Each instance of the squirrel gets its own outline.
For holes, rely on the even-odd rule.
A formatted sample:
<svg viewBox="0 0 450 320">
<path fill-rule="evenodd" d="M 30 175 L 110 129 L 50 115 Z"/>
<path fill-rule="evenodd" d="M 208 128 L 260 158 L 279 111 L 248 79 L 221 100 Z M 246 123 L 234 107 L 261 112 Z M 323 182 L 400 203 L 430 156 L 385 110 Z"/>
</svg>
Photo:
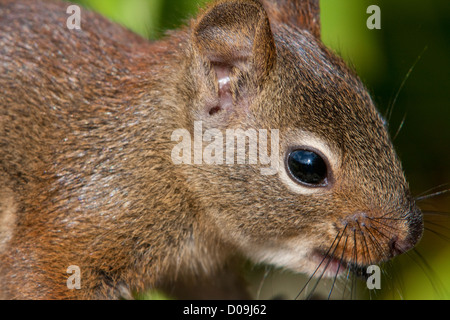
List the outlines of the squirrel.
<svg viewBox="0 0 450 320">
<path fill-rule="evenodd" d="M 220 0 L 209 3 L 181 29 L 169 32 L 163 39 L 151 42 L 93 12 L 81 9 L 81 31 L 66 28 L 68 3 L 55 1 L 0 0 L 0 299 L 124 299 L 151 288 L 166 291 L 179 298 L 249 298 L 239 265 L 244 260 L 273 265 L 312 276 L 318 270 L 328 276 L 386 261 L 415 247 L 423 232 L 422 213 L 414 202 L 384 120 L 357 74 L 320 41 L 319 0 Z M 235 163 L 224 162 L 219 135 L 232 129 L 255 133 L 277 143 L 265 143 L 275 172 L 262 174 L 268 163 L 237 161 L 239 154 L 225 155 Z M 183 161 L 174 161 L 174 149 L 182 142 L 172 134 L 182 129 L 194 140 L 202 142 L 191 151 L 183 148 Z M 216 138 L 215 163 L 191 161 L 196 152 L 207 154 L 207 136 L 194 136 L 209 131 Z M 68 286 L 69 266 L 79 267 L 80 288 Z M 243 149 L 251 149 L 249 133 Z"/>
</svg>

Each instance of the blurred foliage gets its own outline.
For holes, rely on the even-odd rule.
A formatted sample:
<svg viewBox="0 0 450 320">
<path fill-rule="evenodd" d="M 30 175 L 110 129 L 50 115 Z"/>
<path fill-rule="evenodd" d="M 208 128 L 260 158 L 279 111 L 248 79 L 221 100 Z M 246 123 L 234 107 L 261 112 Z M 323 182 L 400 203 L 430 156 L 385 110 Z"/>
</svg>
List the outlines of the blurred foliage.
<svg viewBox="0 0 450 320">
<path fill-rule="evenodd" d="M 114 21 L 119 23 L 149 39 L 156 39 L 162 36 L 165 30 L 177 28 L 191 16 L 196 12 L 199 7 L 207 1 L 205 0 L 188 0 L 184 1 L 178 0 L 79 0 L 71 2 L 79 3 L 88 8 L 101 13 Z"/>
<path fill-rule="evenodd" d="M 395 136 L 405 116 L 405 122 L 394 143 L 401 158 L 414 196 L 436 186 L 450 182 L 450 107 L 450 1 L 390 0 L 321 0 L 322 37 L 324 42 L 344 58 L 355 68 L 367 86 L 382 113 L 386 113 L 393 102 L 392 114 L 389 119 L 391 134 Z M 450 247 L 448 217 L 431 221 L 428 226 L 442 235 L 426 231 L 418 250 L 422 256 L 413 253 L 397 258 L 399 269 L 396 273 L 401 275 L 403 285 L 378 295 L 378 298 L 430 299 L 441 298 L 450 298 Z M 81 0 L 76 1 L 99 12 L 144 36 L 153 39 L 161 37 L 166 29 L 178 27 L 196 12 L 197 8 L 205 1 L 194 0 Z M 367 7 L 374 4 L 381 8 L 381 30 L 370 30 L 366 27 Z M 441 196 L 420 203 L 421 207 L 449 213 L 450 202 L 449 197 Z M 443 234 L 448 240 L 442 239 Z M 431 223 L 436 223 L 444 228 Z"/>
<path fill-rule="evenodd" d="M 134 297 L 134 299 L 139 300 L 171 300 L 173 299 L 161 291 L 155 290 L 148 290 L 147 292 L 143 293 L 136 294 Z"/>
</svg>

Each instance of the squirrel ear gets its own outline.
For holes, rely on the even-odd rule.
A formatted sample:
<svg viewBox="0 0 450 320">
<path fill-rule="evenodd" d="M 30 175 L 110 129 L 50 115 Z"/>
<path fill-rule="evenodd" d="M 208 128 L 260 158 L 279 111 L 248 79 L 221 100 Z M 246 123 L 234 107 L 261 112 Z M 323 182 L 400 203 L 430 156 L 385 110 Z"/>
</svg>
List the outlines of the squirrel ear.
<svg viewBox="0 0 450 320">
<path fill-rule="evenodd" d="M 227 77 L 226 71 L 236 68 L 243 72 L 248 72 L 256 82 L 256 84 L 260 84 L 273 67 L 275 61 L 276 51 L 268 17 L 264 7 L 256 0 L 243 0 L 223 1 L 216 2 L 200 15 L 193 24 L 193 47 L 215 67 L 219 82 L 221 81 L 220 77 Z"/>
<path fill-rule="evenodd" d="M 275 22 L 293 25 L 311 32 L 316 38 L 320 39 L 320 15 L 319 0 L 263 0 L 263 4 L 273 24 Z"/>
</svg>

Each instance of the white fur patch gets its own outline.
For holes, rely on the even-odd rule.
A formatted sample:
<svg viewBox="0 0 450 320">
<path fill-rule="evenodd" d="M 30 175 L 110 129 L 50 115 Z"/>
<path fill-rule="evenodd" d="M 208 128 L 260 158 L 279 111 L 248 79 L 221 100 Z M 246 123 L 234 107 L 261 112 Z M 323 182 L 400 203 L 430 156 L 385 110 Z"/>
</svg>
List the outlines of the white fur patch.
<svg viewBox="0 0 450 320">
<path fill-rule="evenodd" d="M 294 241 L 282 247 L 262 248 L 252 248 L 249 253 L 252 260 L 258 263 L 265 263 L 299 272 L 307 272 L 309 263 L 307 256 L 309 253 L 309 246 L 302 241 Z"/>
<path fill-rule="evenodd" d="M 299 237 L 299 238 L 287 241 L 278 247 L 252 247 L 251 250 L 246 250 L 252 260 L 257 263 L 264 263 L 287 269 L 297 273 L 301 273 L 323 277 L 333 277 L 340 272 L 344 272 L 346 267 L 345 264 L 340 265 L 340 264 L 323 256 L 319 256 L 315 251 L 314 243 Z"/>
</svg>

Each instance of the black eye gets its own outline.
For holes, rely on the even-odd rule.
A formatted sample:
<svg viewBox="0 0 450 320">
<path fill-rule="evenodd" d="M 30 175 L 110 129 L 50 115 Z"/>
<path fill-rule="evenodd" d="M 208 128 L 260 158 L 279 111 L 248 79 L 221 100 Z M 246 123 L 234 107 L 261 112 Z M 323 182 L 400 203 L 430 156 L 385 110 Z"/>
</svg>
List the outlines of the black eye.
<svg viewBox="0 0 450 320">
<path fill-rule="evenodd" d="M 321 156 L 314 152 L 306 150 L 293 150 L 289 155 L 287 160 L 287 164 L 291 175 L 297 180 L 302 183 L 314 186 L 324 186 L 327 182 L 327 166 L 325 162 Z"/>
</svg>

